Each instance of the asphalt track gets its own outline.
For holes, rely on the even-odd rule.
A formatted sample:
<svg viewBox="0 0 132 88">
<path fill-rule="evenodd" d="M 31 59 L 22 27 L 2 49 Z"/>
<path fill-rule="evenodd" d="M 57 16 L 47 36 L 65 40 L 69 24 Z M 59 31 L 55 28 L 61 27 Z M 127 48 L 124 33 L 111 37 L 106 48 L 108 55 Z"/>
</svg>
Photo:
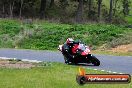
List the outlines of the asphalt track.
<svg viewBox="0 0 132 88">
<path fill-rule="evenodd" d="M 21 59 L 27 59 L 31 60 L 46 61 L 56 62 L 60 62 L 64 63 L 63 57 L 61 53 L 62 52 L 52 51 L 46 51 L 40 50 L 42 51 L 36 50 L 25 50 L 9 49 L 0 49 L 0 57 L 14 58 Z M 132 74 L 132 56 L 117 56 L 101 55 L 94 55 L 100 60 L 101 64 L 100 66 L 95 66 L 89 65 L 85 67 L 87 68 L 92 68 L 102 70 L 116 72 L 121 73 Z"/>
</svg>

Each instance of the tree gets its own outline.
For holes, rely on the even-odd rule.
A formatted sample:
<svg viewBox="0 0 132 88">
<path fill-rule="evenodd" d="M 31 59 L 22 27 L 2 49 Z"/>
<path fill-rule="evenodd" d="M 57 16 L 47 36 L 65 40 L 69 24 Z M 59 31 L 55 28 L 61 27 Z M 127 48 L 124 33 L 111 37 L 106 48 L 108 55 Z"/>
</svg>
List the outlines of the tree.
<svg viewBox="0 0 132 88">
<path fill-rule="evenodd" d="M 119 0 L 114 0 L 113 4 L 114 6 L 113 11 L 113 15 L 114 17 L 117 11 L 117 4 Z"/>
<path fill-rule="evenodd" d="M 77 24 L 78 23 L 82 23 L 83 10 L 83 0 L 79 0 L 78 9 L 77 8 L 76 19 Z"/>
<path fill-rule="evenodd" d="M 112 19 L 112 17 L 113 13 L 112 15 L 113 5 L 113 0 L 110 0 L 110 4 L 109 15 L 109 19 L 108 19 L 110 23 Z"/>
<path fill-rule="evenodd" d="M 88 0 L 87 3 L 88 1 L 88 17 L 91 17 L 91 15 L 92 9 L 91 11 L 92 7 L 92 0 Z"/>
<path fill-rule="evenodd" d="M 20 0 L 20 9 L 19 14 L 19 18 L 21 18 L 22 14 L 23 2 L 23 0 Z"/>
<path fill-rule="evenodd" d="M 51 0 L 50 4 L 50 8 L 54 6 L 54 0 Z"/>
<path fill-rule="evenodd" d="M 10 6 L 9 4 L 10 8 L 10 17 L 11 19 L 13 17 L 13 13 L 15 0 L 10 0 Z"/>
<path fill-rule="evenodd" d="M 45 17 L 46 5 L 46 0 L 41 0 L 40 11 L 40 19 L 46 18 Z"/>
<path fill-rule="evenodd" d="M 88 0 L 89 12 L 91 12 L 92 1 L 90 0 Z"/>
<path fill-rule="evenodd" d="M 129 1 L 127 0 L 123 0 L 123 13 L 124 15 L 128 15 L 129 13 Z"/>
<path fill-rule="evenodd" d="M 68 4 L 68 1 L 66 0 L 60 0 L 60 8 L 61 6 L 62 10 L 65 10 Z"/>
<path fill-rule="evenodd" d="M 68 1 L 66 0 L 59 0 L 60 4 L 60 22 L 67 23 L 67 21 L 68 19 L 67 20 L 68 15 L 66 9 L 66 8 L 68 5 Z"/>
<path fill-rule="evenodd" d="M 96 12 L 96 7 L 94 3 L 95 3 L 95 0 L 87 0 L 88 6 L 88 16 L 89 20 L 96 20 L 97 19 Z"/>
<path fill-rule="evenodd" d="M 98 17 L 100 21 L 100 19 L 101 7 L 102 0 L 98 0 Z"/>
<path fill-rule="evenodd" d="M 2 12 L 2 17 L 5 18 L 5 8 L 6 0 L 2 1 L 1 0 Z"/>
</svg>

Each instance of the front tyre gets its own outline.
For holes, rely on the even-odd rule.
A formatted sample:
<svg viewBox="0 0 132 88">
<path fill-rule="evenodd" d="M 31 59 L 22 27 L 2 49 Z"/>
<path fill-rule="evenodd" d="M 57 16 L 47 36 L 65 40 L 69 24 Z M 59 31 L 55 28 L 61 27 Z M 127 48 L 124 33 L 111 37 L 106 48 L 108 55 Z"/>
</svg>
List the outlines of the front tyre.
<svg viewBox="0 0 132 88">
<path fill-rule="evenodd" d="M 94 56 L 93 55 L 91 56 L 92 60 L 92 64 L 95 66 L 99 66 L 100 65 L 100 61 Z"/>
</svg>

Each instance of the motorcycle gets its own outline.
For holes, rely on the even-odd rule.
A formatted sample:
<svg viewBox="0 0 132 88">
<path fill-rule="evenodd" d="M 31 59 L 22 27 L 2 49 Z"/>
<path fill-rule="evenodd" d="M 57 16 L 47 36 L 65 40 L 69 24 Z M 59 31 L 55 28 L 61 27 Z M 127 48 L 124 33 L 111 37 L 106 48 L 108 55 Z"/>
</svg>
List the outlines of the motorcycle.
<svg viewBox="0 0 132 88">
<path fill-rule="evenodd" d="M 68 44 L 59 45 L 58 50 L 61 51 L 64 57 L 65 63 L 68 64 L 74 64 L 83 63 L 90 64 L 91 63 L 95 66 L 99 66 L 100 65 L 100 61 L 93 55 L 90 53 L 90 48 L 84 44 L 82 43 L 78 43 L 80 44 L 74 44 L 73 47 L 66 45 Z"/>
</svg>

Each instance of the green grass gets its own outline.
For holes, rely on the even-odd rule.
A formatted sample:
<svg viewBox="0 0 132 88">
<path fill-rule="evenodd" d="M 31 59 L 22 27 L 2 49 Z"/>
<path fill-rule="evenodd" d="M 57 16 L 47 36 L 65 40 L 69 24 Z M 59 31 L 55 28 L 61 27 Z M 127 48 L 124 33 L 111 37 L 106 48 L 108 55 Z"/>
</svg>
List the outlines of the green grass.
<svg viewBox="0 0 132 88">
<path fill-rule="evenodd" d="M 129 24 L 132 24 L 132 16 L 129 16 L 125 17 L 125 18 Z"/>
<path fill-rule="evenodd" d="M 68 37 L 72 37 L 75 39 L 81 40 L 87 44 L 89 45 L 93 45 L 95 50 L 96 48 L 96 47 L 100 46 L 103 44 L 108 43 L 118 38 L 122 39 L 123 42 L 124 40 L 124 36 L 122 35 L 126 35 L 127 32 L 132 33 L 132 30 L 127 29 L 122 26 L 119 26 L 107 24 L 88 24 L 78 25 L 76 24 L 72 25 L 55 23 L 43 22 L 35 22 L 31 24 L 23 24 L 22 22 L 14 20 L 2 20 L 1 18 L 0 23 L 0 47 L 3 48 L 20 48 L 29 49 L 48 50 L 53 50 L 57 49 L 58 45 L 64 43 Z M 125 39 L 126 42 L 125 43 L 130 43 L 132 42 L 127 42 L 131 40 L 129 39 Z M 120 42 L 120 44 L 114 44 L 116 45 L 118 45 L 122 44 L 122 42 Z M 123 43 L 124 44 L 124 41 Z"/>
<path fill-rule="evenodd" d="M 0 68 L 0 88 L 130 88 L 132 87 L 132 83 L 128 84 L 89 84 L 82 86 L 78 85 L 76 82 L 76 76 L 78 73 L 78 66 L 75 66 L 65 65 L 61 63 L 53 63 L 49 66 L 37 67 L 36 68 L 28 69 L 16 69 Z M 96 71 L 95 71 L 89 68 L 90 69 L 86 69 L 86 70 L 88 74 L 103 74 L 106 72 Z"/>
</svg>

